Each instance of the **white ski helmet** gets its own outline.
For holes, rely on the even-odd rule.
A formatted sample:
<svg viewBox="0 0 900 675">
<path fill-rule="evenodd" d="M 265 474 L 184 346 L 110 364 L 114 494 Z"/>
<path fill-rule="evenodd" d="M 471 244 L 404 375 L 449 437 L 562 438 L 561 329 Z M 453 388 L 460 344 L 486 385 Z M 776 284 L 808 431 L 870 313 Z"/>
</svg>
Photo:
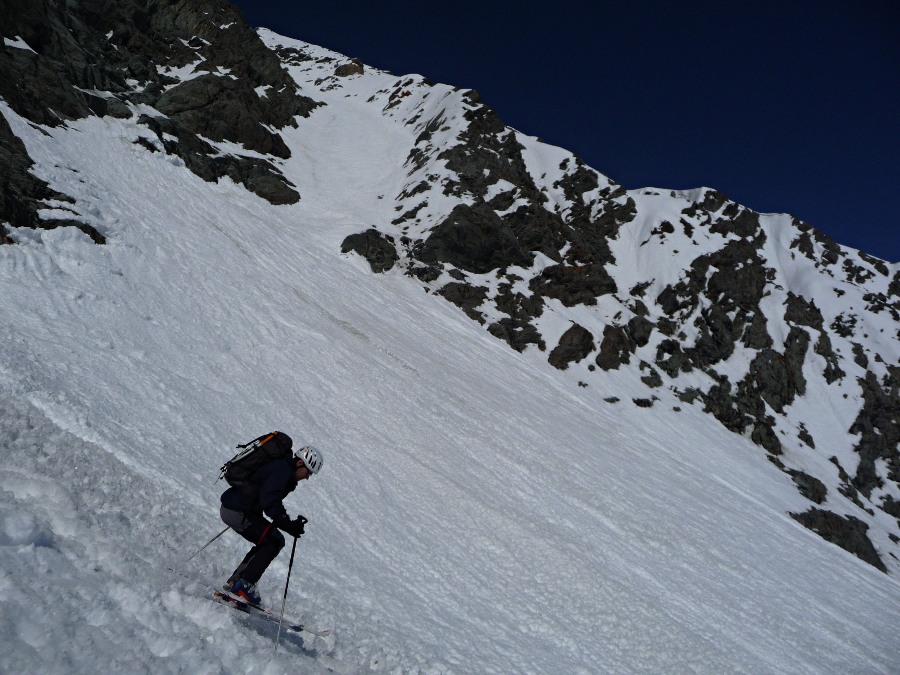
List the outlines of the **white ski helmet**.
<svg viewBox="0 0 900 675">
<path fill-rule="evenodd" d="M 307 445 L 296 452 L 295 457 L 302 462 L 312 474 L 318 473 L 323 463 L 323 457 L 321 451 L 310 445 Z"/>
</svg>

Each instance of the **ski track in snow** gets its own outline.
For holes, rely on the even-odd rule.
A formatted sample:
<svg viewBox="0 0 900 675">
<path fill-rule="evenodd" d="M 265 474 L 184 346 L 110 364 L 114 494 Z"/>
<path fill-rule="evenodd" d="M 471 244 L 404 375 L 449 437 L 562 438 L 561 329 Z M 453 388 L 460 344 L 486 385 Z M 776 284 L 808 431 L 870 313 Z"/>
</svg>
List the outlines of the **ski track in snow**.
<svg viewBox="0 0 900 675">
<path fill-rule="evenodd" d="M 803 529 L 785 514 L 806 505 L 758 448 L 698 412 L 675 413 L 666 398 L 649 411 L 631 405 L 631 383 L 615 374 L 584 390 L 573 373 L 549 373 L 542 354 L 513 352 L 451 306 L 396 272 L 373 276 L 364 260 L 339 255 L 340 241 L 392 206 L 383 196 L 404 180 L 396 135 L 407 133 L 354 105 L 323 107 L 285 136 L 296 150 L 284 167 L 304 198 L 291 207 L 273 207 L 226 180 L 207 185 L 171 157 L 148 153 L 132 142 L 146 131 L 128 121 L 92 118 L 41 133 L 1 107 L 36 162 L 35 173 L 77 199 L 82 215 L 110 239 L 97 247 L 75 230 L 14 231 L 20 245 L 0 248 L 0 397 L 3 452 L 0 470 L 1 672 L 137 672 L 366 672 L 896 672 L 899 583 Z M 334 639 L 309 643 L 282 634 L 282 652 L 273 654 L 271 630 L 248 628 L 237 613 L 206 600 L 204 585 L 222 581 L 245 552 L 245 542 L 229 532 L 186 567 L 183 560 L 219 531 L 217 470 L 235 444 L 276 427 L 326 450 L 325 470 L 287 499 L 288 510 L 311 519 L 298 547 L 288 604 L 290 617 L 334 628 Z M 289 551 L 284 551 L 260 586 L 270 606 L 281 598 Z"/>
</svg>

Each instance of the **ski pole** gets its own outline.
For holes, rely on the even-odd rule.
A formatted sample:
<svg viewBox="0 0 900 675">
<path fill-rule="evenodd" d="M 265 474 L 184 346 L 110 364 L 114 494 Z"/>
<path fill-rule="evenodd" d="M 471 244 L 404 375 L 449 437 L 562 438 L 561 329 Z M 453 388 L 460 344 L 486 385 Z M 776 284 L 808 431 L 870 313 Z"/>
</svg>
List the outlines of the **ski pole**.
<svg viewBox="0 0 900 675">
<path fill-rule="evenodd" d="M 197 555 L 210 545 L 230 528 L 230 526 L 226 526 L 223 530 L 216 535 L 208 542 L 202 547 L 192 554 L 185 562 L 189 562 Z"/>
<path fill-rule="evenodd" d="M 290 577 L 293 564 L 297 540 L 296 535 L 294 538 L 287 577 L 285 587 L 281 611 L 275 643 L 275 651 L 277 652 L 283 620 Z"/>
</svg>

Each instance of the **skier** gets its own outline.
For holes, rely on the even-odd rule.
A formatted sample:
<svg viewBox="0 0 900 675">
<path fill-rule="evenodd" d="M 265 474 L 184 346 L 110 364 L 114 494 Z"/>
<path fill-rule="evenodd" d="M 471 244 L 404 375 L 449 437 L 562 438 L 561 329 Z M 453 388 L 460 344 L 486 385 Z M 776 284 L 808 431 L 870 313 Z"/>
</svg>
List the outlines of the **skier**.
<svg viewBox="0 0 900 675">
<path fill-rule="evenodd" d="M 307 520 L 301 515 L 291 520 L 282 502 L 285 497 L 295 489 L 300 481 L 319 471 L 323 462 L 322 453 L 311 446 L 306 446 L 283 459 L 275 459 L 264 464 L 254 471 L 248 480 L 249 486 L 231 487 L 222 494 L 220 514 L 223 522 L 254 545 L 223 586 L 225 590 L 258 607 L 262 602 L 256 585 L 267 568 L 285 545 L 285 539 L 279 529 L 294 537 L 301 537 Z M 277 431 L 268 442 L 286 447 L 289 454 L 292 443 L 290 437 Z"/>
</svg>

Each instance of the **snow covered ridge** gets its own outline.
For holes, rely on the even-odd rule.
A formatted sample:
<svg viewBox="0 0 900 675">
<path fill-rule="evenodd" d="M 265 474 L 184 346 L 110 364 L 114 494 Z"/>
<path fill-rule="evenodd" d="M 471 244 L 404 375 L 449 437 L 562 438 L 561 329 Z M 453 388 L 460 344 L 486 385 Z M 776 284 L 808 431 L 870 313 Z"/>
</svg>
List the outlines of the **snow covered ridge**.
<svg viewBox="0 0 900 675">
<path fill-rule="evenodd" d="M 474 92 L 433 84 L 419 76 L 397 76 L 366 67 L 348 70 L 348 57 L 261 30 L 262 39 L 279 54 L 303 93 L 335 107 L 354 101 L 408 133 L 407 151 L 398 182 L 378 197 L 394 202 L 394 214 L 343 240 L 343 250 L 364 255 L 375 272 L 399 271 L 420 280 L 431 293 L 443 296 L 516 350 L 536 349 L 546 353 L 549 363 L 572 374 L 573 383 L 585 388 L 597 384 L 611 371 L 624 370 L 644 385 L 646 394 L 625 403 L 610 396 L 610 405 L 661 406 L 661 390 L 712 415 L 728 429 L 753 439 L 813 504 L 796 519 L 884 571 L 900 563 L 900 266 L 841 246 L 799 220 L 782 214 L 759 214 L 708 188 L 683 192 L 656 189 L 626 190 L 563 149 L 551 147 L 505 126 Z M 871 544 L 869 528 L 876 527 L 879 546 Z"/>
</svg>

